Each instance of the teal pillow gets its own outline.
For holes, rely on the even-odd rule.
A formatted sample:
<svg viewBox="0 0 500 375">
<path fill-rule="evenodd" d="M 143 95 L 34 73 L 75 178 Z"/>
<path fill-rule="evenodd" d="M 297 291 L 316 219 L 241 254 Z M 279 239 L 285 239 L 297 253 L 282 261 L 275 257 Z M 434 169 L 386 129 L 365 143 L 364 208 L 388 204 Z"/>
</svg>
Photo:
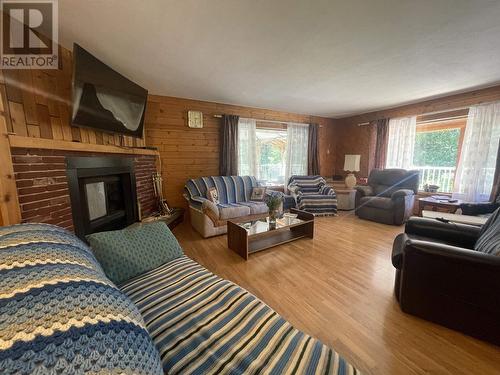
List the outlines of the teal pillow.
<svg viewBox="0 0 500 375">
<path fill-rule="evenodd" d="M 86 237 L 95 256 L 101 265 L 108 278 L 117 284 L 121 283 L 183 255 L 183 251 L 177 240 L 164 222 L 159 221 L 151 223 L 135 225 L 121 230 L 96 233 L 91 234 Z"/>
</svg>

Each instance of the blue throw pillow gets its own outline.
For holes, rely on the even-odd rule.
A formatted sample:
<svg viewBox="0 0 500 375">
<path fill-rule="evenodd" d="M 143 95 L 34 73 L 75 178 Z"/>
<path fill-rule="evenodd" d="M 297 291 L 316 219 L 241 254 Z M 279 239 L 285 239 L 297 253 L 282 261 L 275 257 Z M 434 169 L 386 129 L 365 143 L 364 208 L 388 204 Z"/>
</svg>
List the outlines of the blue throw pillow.
<svg viewBox="0 0 500 375">
<path fill-rule="evenodd" d="M 121 230 L 96 233 L 86 236 L 89 242 L 92 250 L 107 276 L 114 282 L 119 284 L 183 255 L 183 251 L 178 242 L 168 227 L 164 222 L 158 221 L 152 223 L 135 225 Z"/>
</svg>

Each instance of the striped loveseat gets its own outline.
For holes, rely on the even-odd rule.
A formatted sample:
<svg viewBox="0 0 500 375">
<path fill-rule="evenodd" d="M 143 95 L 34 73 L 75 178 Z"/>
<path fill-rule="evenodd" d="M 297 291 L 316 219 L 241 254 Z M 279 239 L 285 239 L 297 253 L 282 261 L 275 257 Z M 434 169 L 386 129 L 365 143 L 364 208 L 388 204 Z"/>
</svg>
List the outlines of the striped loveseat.
<svg viewBox="0 0 500 375">
<path fill-rule="evenodd" d="M 226 220 L 249 215 L 265 213 L 268 209 L 264 202 L 252 201 L 250 199 L 253 187 L 259 186 L 255 177 L 251 176 L 212 176 L 187 180 L 184 190 L 184 196 L 189 203 L 191 222 L 193 227 L 205 238 L 226 233 L 227 229 Z M 219 204 L 215 204 L 207 198 L 207 190 L 213 187 L 216 187 L 219 197 Z"/>
<path fill-rule="evenodd" d="M 337 212 L 337 201 L 334 189 L 326 185 L 326 182 L 322 176 L 302 176 L 294 175 L 289 180 L 288 185 L 288 189 L 295 198 L 297 203 L 297 208 L 314 214 L 315 215 L 335 215 Z"/>
</svg>

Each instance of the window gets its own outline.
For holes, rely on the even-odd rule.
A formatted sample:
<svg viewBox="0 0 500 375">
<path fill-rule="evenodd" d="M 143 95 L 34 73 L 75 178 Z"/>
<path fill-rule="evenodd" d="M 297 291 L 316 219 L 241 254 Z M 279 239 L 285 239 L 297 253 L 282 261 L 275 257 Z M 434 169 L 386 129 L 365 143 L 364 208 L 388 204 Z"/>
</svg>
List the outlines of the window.
<svg viewBox="0 0 500 375">
<path fill-rule="evenodd" d="M 293 174 L 303 175 L 307 173 L 308 133 L 309 125 L 294 123 L 277 123 L 259 122 L 253 119 L 240 118 L 238 125 L 238 174 L 255 176 L 262 185 L 284 185 L 289 177 Z"/>
<path fill-rule="evenodd" d="M 435 191 L 449 193 L 453 191 L 456 170 L 459 159 L 466 123 L 466 113 L 460 113 L 451 117 L 444 118 L 443 114 L 414 117 L 408 117 L 391 119 L 389 123 L 389 134 L 386 164 L 386 168 L 394 168 L 417 169 L 420 173 L 420 179 L 419 190 L 424 190 L 428 186 Z"/>
<path fill-rule="evenodd" d="M 268 185 L 283 185 L 285 177 L 285 153 L 287 138 L 287 130 L 262 129 L 256 128 L 256 138 L 257 158 L 258 170 L 257 175 L 261 183 Z"/>
<path fill-rule="evenodd" d="M 422 124 L 417 123 L 415 138 L 415 145 L 413 159 L 413 168 L 420 171 L 420 183 L 419 190 L 424 190 L 426 185 L 433 185 L 438 186 L 438 192 L 452 193 L 456 169 L 460 152 L 461 144 L 466 121 L 464 118 L 459 120 L 442 122 L 433 122 Z"/>
</svg>

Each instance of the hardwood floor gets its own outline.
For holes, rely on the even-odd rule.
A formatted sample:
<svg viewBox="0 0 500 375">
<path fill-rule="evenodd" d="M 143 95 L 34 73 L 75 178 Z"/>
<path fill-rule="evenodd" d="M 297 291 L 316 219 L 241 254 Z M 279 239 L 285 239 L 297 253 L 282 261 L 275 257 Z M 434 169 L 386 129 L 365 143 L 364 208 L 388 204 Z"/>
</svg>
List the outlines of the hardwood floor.
<svg viewBox="0 0 500 375">
<path fill-rule="evenodd" d="M 298 328 L 318 338 L 338 351 L 366 374 L 500 374 L 500 348 L 401 312 L 393 296 L 394 271 L 390 259 L 392 242 L 396 234 L 402 231 L 403 227 L 388 226 L 358 219 L 351 213 L 344 213 L 337 217 L 316 218 L 314 239 L 303 239 L 251 255 L 247 262 L 227 248 L 226 235 L 203 240 L 186 222 L 173 230 L 187 254 L 213 272 L 242 286 L 260 298 Z"/>
</svg>

